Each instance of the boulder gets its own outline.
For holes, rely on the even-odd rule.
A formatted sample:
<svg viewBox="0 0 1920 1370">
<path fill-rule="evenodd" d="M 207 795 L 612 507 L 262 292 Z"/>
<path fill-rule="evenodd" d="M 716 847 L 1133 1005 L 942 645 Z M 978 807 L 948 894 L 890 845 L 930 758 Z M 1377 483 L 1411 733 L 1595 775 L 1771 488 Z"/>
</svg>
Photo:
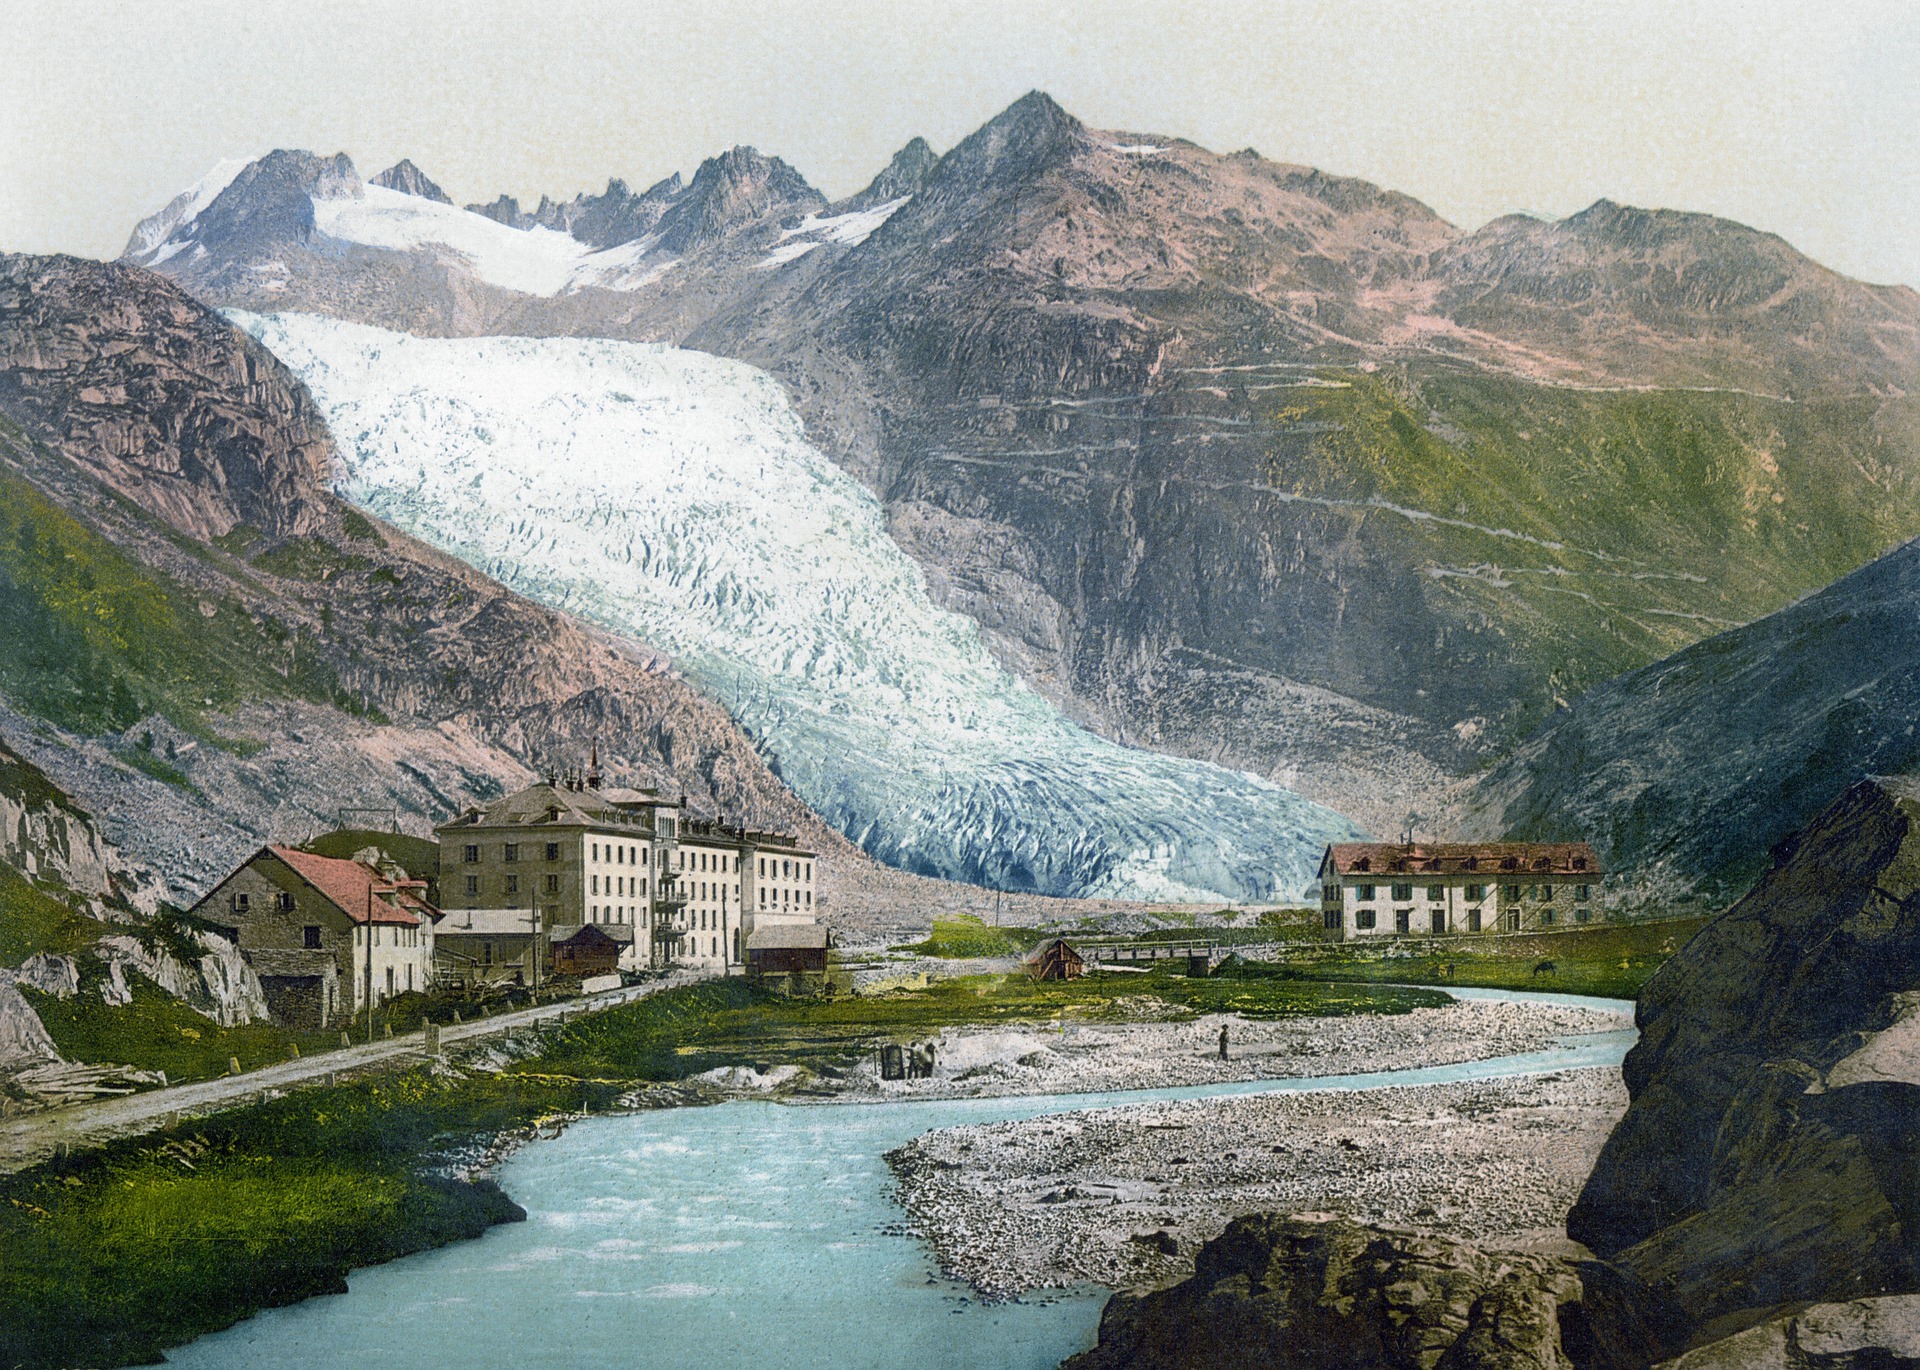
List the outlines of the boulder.
<svg viewBox="0 0 1920 1370">
<path fill-rule="evenodd" d="M 1813 1306 L 1785 1313 L 1705 1345 L 1663 1364 L 1659 1370 L 1909 1370 L 1920 1365 L 1920 1295 L 1900 1295 Z"/>
<path fill-rule="evenodd" d="M 1418 1370 L 1553 1370 L 1574 1365 L 1560 1340 L 1563 1308 L 1577 1330 L 1580 1282 L 1571 1264 L 1550 1257 L 1488 1252 L 1442 1238 L 1365 1226 L 1335 1217 L 1260 1215 L 1238 1218 L 1196 1255 L 1194 1276 L 1177 1286 L 1144 1295 L 1115 1295 L 1103 1313 L 1097 1347 L 1066 1362 L 1063 1370 Z"/>
<path fill-rule="evenodd" d="M 1677 1354 L 1710 1322 L 1745 1311 L 1793 1303 L 1837 1303 L 1920 1288 L 1920 1005 L 1920 787 L 1905 777 L 1858 783 L 1776 852 L 1773 867 L 1744 899 L 1700 931 L 1645 987 L 1638 1005 L 1639 1041 L 1623 1067 L 1632 1101 L 1568 1219 L 1568 1232 L 1606 1259 L 1582 1270 L 1599 1365 L 1626 1367 Z"/>
</svg>

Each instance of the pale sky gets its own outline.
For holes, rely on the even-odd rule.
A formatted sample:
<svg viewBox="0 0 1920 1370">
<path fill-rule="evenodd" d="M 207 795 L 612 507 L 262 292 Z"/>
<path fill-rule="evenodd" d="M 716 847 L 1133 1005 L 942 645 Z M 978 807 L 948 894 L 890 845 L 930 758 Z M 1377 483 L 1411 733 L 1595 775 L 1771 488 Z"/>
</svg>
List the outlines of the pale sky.
<svg viewBox="0 0 1920 1370">
<path fill-rule="evenodd" d="M 1244 147 L 1409 192 L 1465 228 L 1512 209 L 1567 215 L 1598 199 L 1713 212 L 1778 233 L 1822 262 L 1868 280 L 1920 285 L 1920 3 L 1600 0 L 1247 0 L 1239 4 L 1187 0 L 814 0 L 696 0 L 328 3 L 324 0 L 8 0 L 6 81 L 0 85 L 0 249 L 117 256 L 134 224 L 223 159 L 284 147 L 349 152 L 367 177 L 408 155 L 461 203 L 513 192 L 524 201 L 602 188 L 610 175 L 639 187 L 739 142 L 782 156 L 832 197 L 856 190 L 916 133 L 942 151 L 1027 90 L 1041 87 L 1092 126 L 1182 136 L 1222 152 Z"/>
</svg>

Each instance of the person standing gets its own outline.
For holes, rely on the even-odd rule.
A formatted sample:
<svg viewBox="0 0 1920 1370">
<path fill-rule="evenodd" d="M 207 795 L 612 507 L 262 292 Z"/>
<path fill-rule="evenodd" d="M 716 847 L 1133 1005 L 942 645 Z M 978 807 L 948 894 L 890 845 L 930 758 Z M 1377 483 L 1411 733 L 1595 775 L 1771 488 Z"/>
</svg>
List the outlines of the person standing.
<svg viewBox="0 0 1920 1370">
<path fill-rule="evenodd" d="M 1224 1062 L 1229 1059 L 1228 1051 L 1229 1033 L 1228 1025 L 1224 1023 L 1220 1027 L 1219 1040 L 1219 1059 Z"/>
</svg>

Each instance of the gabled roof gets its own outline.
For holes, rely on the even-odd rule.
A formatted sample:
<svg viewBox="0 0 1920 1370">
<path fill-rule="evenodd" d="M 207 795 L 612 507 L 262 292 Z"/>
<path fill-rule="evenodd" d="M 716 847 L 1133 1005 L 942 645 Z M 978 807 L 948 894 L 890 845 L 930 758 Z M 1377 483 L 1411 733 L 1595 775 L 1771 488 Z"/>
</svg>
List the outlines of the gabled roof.
<svg viewBox="0 0 1920 1370">
<path fill-rule="evenodd" d="M 271 846 L 261 849 L 286 865 L 353 922 L 414 926 L 440 917 L 440 913 L 423 897 L 424 882 L 408 880 L 396 882 L 364 863 L 318 855 L 283 846 Z"/>
<path fill-rule="evenodd" d="M 1348 843 L 1328 846 L 1320 870 L 1341 875 L 1373 875 L 1385 879 L 1437 874 L 1478 874 L 1494 879 L 1504 876 L 1547 874 L 1598 879 L 1603 872 L 1590 844 L 1583 842 L 1559 843 L 1488 842 L 1482 843 Z"/>
<path fill-rule="evenodd" d="M 1052 955 L 1059 954 L 1078 960 L 1083 960 L 1080 953 L 1063 937 L 1052 937 L 1041 942 L 1023 958 L 1023 964 L 1034 965 L 1040 964 Z"/>
</svg>

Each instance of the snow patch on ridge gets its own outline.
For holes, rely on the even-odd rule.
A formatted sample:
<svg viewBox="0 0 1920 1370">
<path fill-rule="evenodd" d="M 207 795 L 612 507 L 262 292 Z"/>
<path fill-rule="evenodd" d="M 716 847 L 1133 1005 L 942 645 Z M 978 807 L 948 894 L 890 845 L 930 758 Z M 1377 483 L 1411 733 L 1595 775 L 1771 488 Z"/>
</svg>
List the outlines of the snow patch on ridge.
<svg viewBox="0 0 1920 1370">
<path fill-rule="evenodd" d="M 169 242 L 179 230 L 189 226 L 255 159 L 240 158 L 220 161 L 196 184 L 178 195 L 159 211 L 140 222 L 136 228 L 125 255 L 139 257 L 159 249 L 163 249 L 148 265 L 156 265 L 170 258 L 188 245 L 187 241 Z"/>
<path fill-rule="evenodd" d="M 543 227 L 518 229 L 454 206 L 369 184 L 357 195 L 313 199 L 316 228 L 331 238 L 377 248 L 406 252 L 440 248 L 458 255 L 471 272 L 491 285 L 525 294 L 550 297 L 588 287 L 631 291 L 652 284 L 679 263 L 675 258 L 648 260 L 658 241 L 651 237 L 597 251 L 566 233 Z"/>
<path fill-rule="evenodd" d="M 1121 747 L 1074 726 L 992 660 L 973 621 L 935 606 L 920 569 L 888 534 L 881 505 L 809 442 L 780 385 L 750 365 L 671 347 L 581 339 L 423 339 L 310 316 L 234 316 L 302 377 L 322 408 L 342 453 L 342 495 L 536 599 L 666 649 L 687 673 L 728 704 L 780 776 L 829 821 L 884 861 L 915 871 L 1023 890 L 1164 900 L 1292 897 L 1311 880 L 1323 844 L 1359 834 L 1351 822 L 1262 779 L 1210 765 Z"/>
</svg>

